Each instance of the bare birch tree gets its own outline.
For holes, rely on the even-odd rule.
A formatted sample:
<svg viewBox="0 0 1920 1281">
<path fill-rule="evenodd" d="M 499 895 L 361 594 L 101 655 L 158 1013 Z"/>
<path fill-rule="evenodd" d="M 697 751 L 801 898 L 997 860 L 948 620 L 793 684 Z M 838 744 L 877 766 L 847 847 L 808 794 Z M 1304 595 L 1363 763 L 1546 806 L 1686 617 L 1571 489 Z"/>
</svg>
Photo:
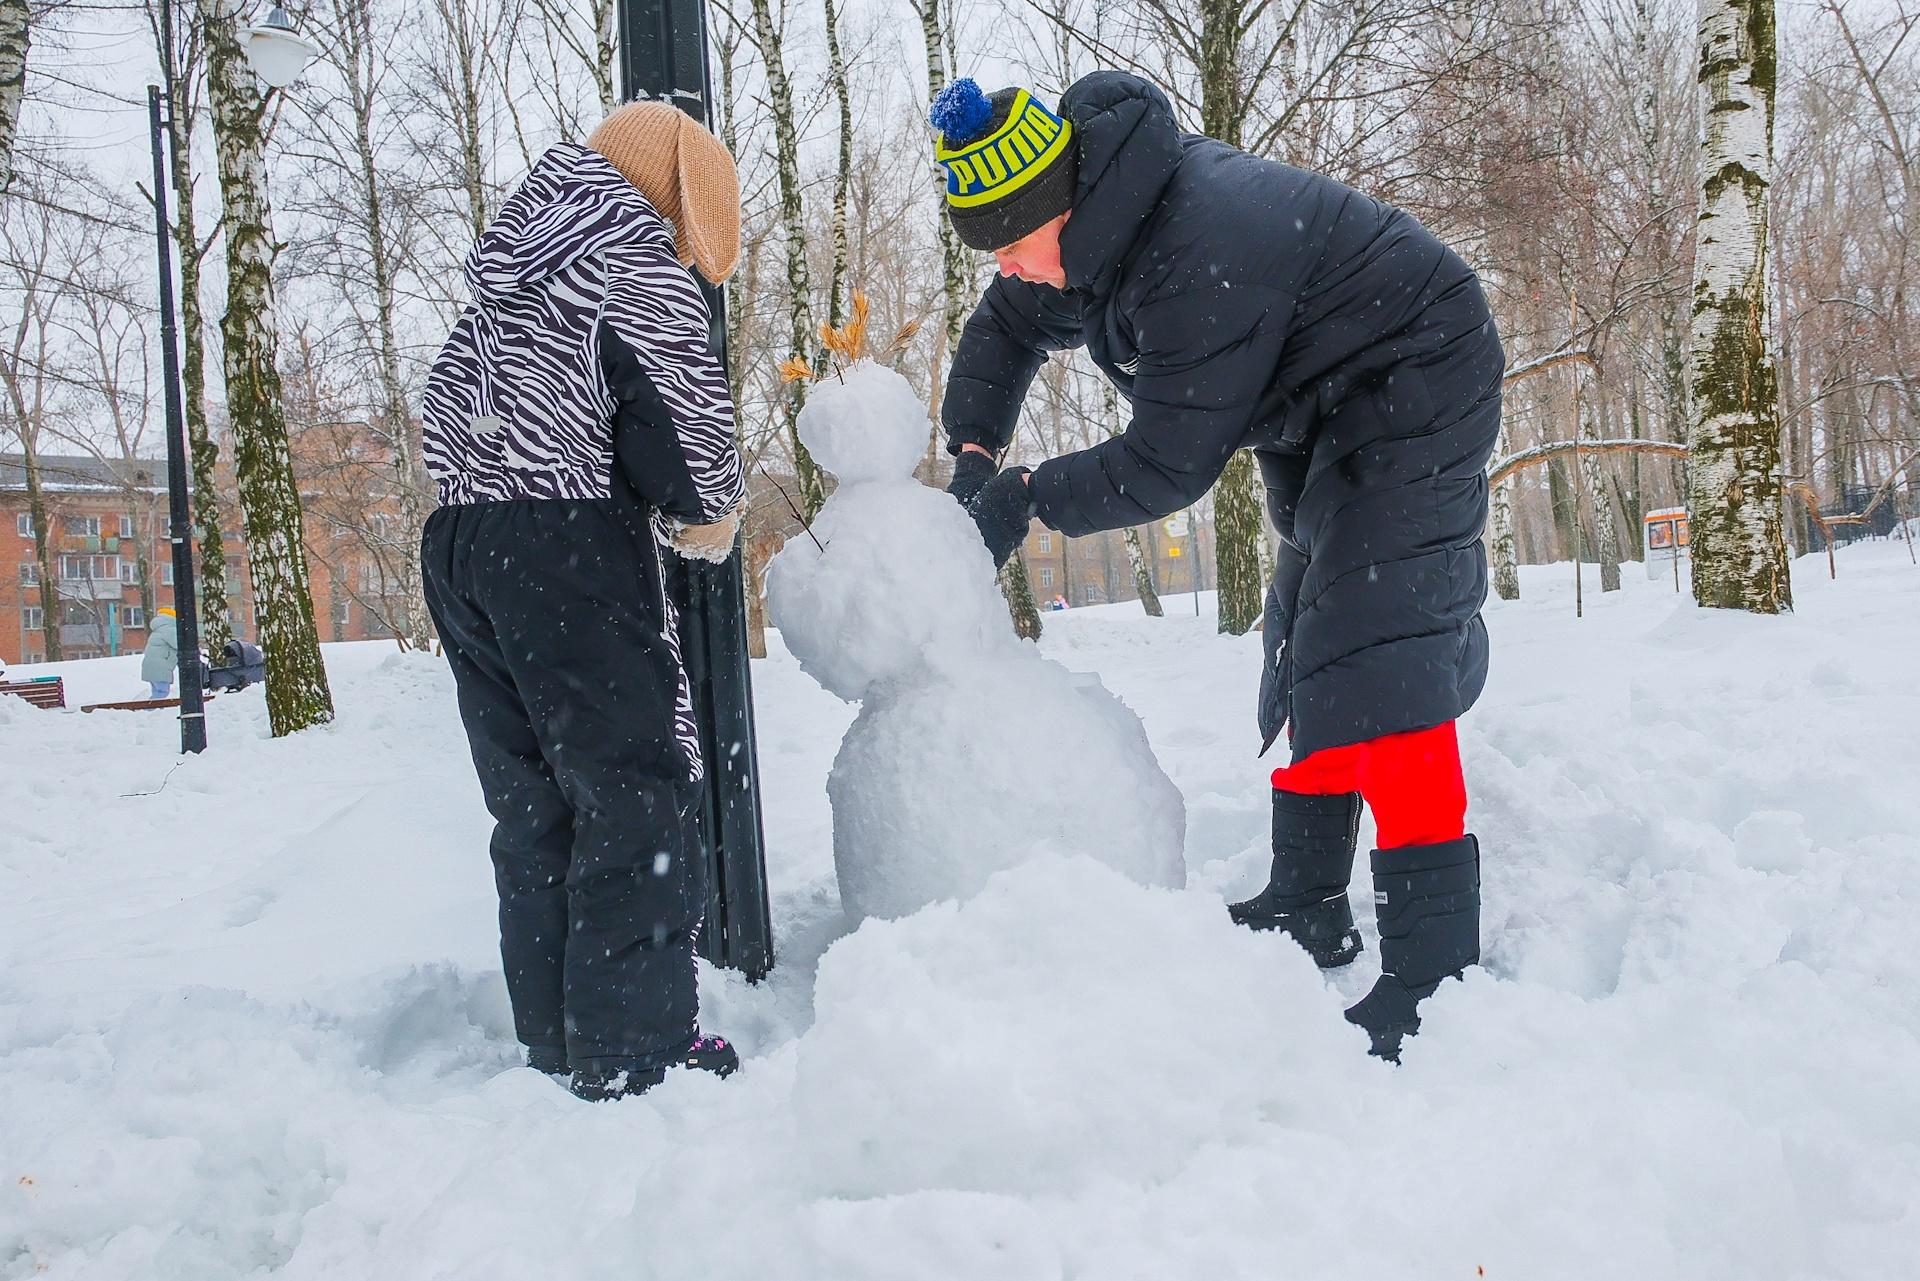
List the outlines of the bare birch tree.
<svg viewBox="0 0 1920 1281">
<path fill-rule="evenodd" d="M 267 704 L 273 735 L 282 736 L 333 719 L 332 699 L 320 651 L 308 581 L 300 497 L 290 451 L 277 356 L 272 270 L 274 250 L 264 159 L 263 103 L 239 42 L 235 0 L 198 0 L 207 54 L 208 91 L 223 202 L 228 292 L 222 327 L 226 401 L 235 441 L 236 468 L 260 641 L 266 665 Z"/>
<path fill-rule="evenodd" d="M 786 275 L 791 342 L 789 359 L 807 359 L 818 343 L 812 316 L 811 285 L 798 150 L 799 127 L 792 90 L 785 68 L 781 31 L 775 27 L 769 0 L 751 0 L 754 36 L 765 74 L 774 135 L 780 199 L 780 215 L 786 242 Z M 810 523 L 826 500 L 822 473 L 798 436 L 797 420 L 805 399 L 805 378 L 789 382 L 782 403 L 804 516 Z"/>
<path fill-rule="evenodd" d="M 958 343 L 971 301 L 971 275 L 967 250 L 941 209 L 938 221 L 938 234 L 941 253 L 941 299 L 940 322 L 933 332 L 928 459 L 931 465 L 942 452 L 940 421 L 946 367 Z M 929 105 L 948 84 L 949 77 L 940 0 L 909 0 L 920 20 L 927 70 L 927 100 Z"/>
<path fill-rule="evenodd" d="M 847 64 L 841 49 L 838 16 L 834 0 L 823 0 L 828 57 L 828 83 L 837 107 L 837 152 L 831 209 L 832 262 L 827 296 L 828 324 L 837 328 L 845 322 L 845 299 L 849 261 L 848 212 L 854 150 L 852 105 L 848 81 Z"/>
<path fill-rule="evenodd" d="M 0 353 L 0 388 L 4 388 L 10 429 L 20 445 L 43 629 L 44 660 L 55 663 L 63 658 L 59 630 L 61 606 L 53 560 L 49 510 L 40 463 L 40 444 L 50 422 L 64 375 L 58 366 L 65 340 L 58 327 L 58 310 L 66 295 L 77 286 L 69 264 L 61 263 L 57 248 L 56 214 L 46 205 L 0 207 L 0 243 L 5 247 L 5 277 L 0 279 L 0 294 L 15 311 L 4 353 Z"/>
<path fill-rule="evenodd" d="M 309 208 L 328 230 L 310 256 L 349 307 L 352 365 L 364 370 L 371 394 L 366 417 L 388 475 L 369 500 L 393 508 L 385 520 L 367 523 L 368 536 L 387 545 L 374 549 L 378 561 L 396 569 L 385 609 L 402 645 L 425 648 L 433 637 L 416 555 L 428 505 L 411 389 L 403 371 L 401 300 L 402 279 L 412 268 L 412 195 L 393 189 L 403 169 L 393 161 L 390 78 L 396 70 L 389 51 L 399 37 L 400 12 L 375 6 L 374 0 L 325 0 L 309 14 L 341 90 L 339 98 L 306 113 L 307 155 L 317 189 Z"/>
<path fill-rule="evenodd" d="M 1123 532 L 1124 544 L 1136 592 L 1148 617 L 1162 617 L 1164 613 L 1154 576 L 1154 564 L 1143 546 L 1139 527 L 1129 526 Z M 1117 390 L 1111 382 L 1102 378 L 1102 406 L 1109 434 L 1118 434 L 1121 429 L 1121 417 Z"/>
<path fill-rule="evenodd" d="M 556 42 L 588 76 L 601 119 L 618 105 L 615 59 L 617 51 L 617 6 L 614 0 L 533 0 L 534 7 L 542 21 L 549 44 Z M 562 118 L 562 131 L 571 133 L 568 124 L 578 125 Z"/>
<path fill-rule="evenodd" d="M 195 579 L 201 639 L 210 653 L 220 653 L 233 638 L 228 566 L 219 471 L 219 447 L 209 424 L 206 388 L 207 328 L 202 297 L 203 269 L 219 229 L 204 237 L 199 236 L 195 200 L 196 183 L 192 141 L 200 110 L 205 56 L 199 22 L 190 14 L 173 24 L 176 40 L 172 94 L 167 108 L 174 125 L 169 132 L 169 181 L 175 196 L 173 234 L 180 293 L 178 326 L 181 361 L 182 407 L 190 457 L 191 504 L 197 549 Z M 159 41 L 162 28 L 149 9 L 154 40 Z"/>
<path fill-rule="evenodd" d="M 87 289 L 76 292 L 65 323 L 69 351 L 83 354 L 72 376 L 75 386 L 86 394 L 83 410 L 58 434 L 101 463 L 115 477 L 134 529 L 135 578 L 144 617 L 151 618 L 155 605 L 152 553 L 163 488 L 140 478 L 162 472 L 158 460 L 146 457 L 145 436 L 151 418 L 153 374 L 149 359 L 153 346 L 146 324 L 147 311 L 128 264 L 116 261 L 111 268 L 94 256 Z M 88 601 L 96 624 L 102 624 L 96 601 Z"/>
<path fill-rule="evenodd" d="M 31 0 L 0 0 L 0 199 L 7 195 L 12 185 L 14 143 L 24 95 L 32 27 Z"/>
<path fill-rule="evenodd" d="M 1791 588 L 1782 525 L 1783 480 L 1769 282 L 1768 225 L 1777 57 L 1773 0 L 1700 0 L 1700 81 L 1706 124 L 1700 155 L 1702 201 L 1697 242 L 1690 363 L 1689 507 L 1694 598 L 1702 605 L 1776 614 L 1791 609 Z"/>
</svg>

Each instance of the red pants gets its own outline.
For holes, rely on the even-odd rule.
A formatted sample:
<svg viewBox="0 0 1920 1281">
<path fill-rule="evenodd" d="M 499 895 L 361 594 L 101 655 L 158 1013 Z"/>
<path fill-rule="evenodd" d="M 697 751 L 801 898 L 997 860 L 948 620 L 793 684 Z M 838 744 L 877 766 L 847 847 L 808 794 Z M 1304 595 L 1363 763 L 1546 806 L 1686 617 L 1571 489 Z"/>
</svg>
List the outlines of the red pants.
<svg viewBox="0 0 1920 1281">
<path fill-rule="evenodd" d="M 1374 815 L 1378 831 L 1378 848 L 1387 849 L 1444 842 L 1461 838 L 1465 831 L 1466 795 L 1454 721 L 1428 729 L 1380 737 L 1369 741 L 1316 751 L 1295 765 L 1274 770 L 1271 781 L 1276 789 L 1298 794 L 1335 795 L 1358 791 Z"/>
</svg>

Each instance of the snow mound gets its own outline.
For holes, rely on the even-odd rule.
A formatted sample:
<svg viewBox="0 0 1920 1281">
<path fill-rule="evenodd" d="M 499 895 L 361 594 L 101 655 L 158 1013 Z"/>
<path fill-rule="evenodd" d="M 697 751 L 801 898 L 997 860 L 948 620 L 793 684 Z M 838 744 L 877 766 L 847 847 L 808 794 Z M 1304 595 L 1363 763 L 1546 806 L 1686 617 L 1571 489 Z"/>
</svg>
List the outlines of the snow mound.
<svg viewBox="0 0 1920 1281">
<path fill-rule="evenodd" d="M 1123 605 L 1053 614 L 1040 650 L 1093 670 L 1139 714 L 1189 813 L 1190 888 L 1153 890 L 1078 855 L 1031 857 L 968 899 L 848 930 L 837 893 L 828 772 L 855 711 L 805 675 L 776 632 L 753 674 L 778 966 L 759 984 L 702 966 L 702 1020 L 740 1045 L 744 1069 L 726 1082 L 682 1071 L 642 1099 L 588 1106 L 520 1064 L 500 970 L 488 831 L 445 662 L 375 642 L 324 647 L 340 716 L 326 727 L 272 740 L 258 690 L 211 703 L 208 753 L 183 760 L 173 716 L 0 707 L 0 1105 L 0 1277 L 10 1281 L 525 1281 L 531 1277 L 785 1281 L 1356 1278 L 1365 1281 L 1908 1281 L 1920 1229 L 1920 950 L 1912 945 L 1920 887 L 1919 574 L 1902 544 L 1864 542 L 1795 564 L 1793 618 L 1728 617 L 1633 576 L 1574 616 L 1570 566 L 1523 567 L 1524 600 L 1488 603 L 1497 657 L 1484 701 L 1461 725 L 1475 828 L 1484 842 L 1484 968 L 1441 988 L 1397 1069 L 1372 1060 L 1341 1013 L 1378 964 L 1364 856 L 1351 889 L 1369 951 L 1347 971 L 1323 976 L 1286 940 L 1233 929 L 1222 906 L 1265 880 L 1269 807 L 1247 708 L 1260 663 L 1259 638 L 1217 635 L 1210 605 L 1152 620 Z M 110 698 L 137 680 L 137 657 L 61 664 L 70 692 Z M 1065 739 L 1042 740 L 1015 807 L 1047 823 Z"/>
<path fill-rule="evenodd" d="M 815 989 L 816 1023 L 800 1047 L 795 1087 L 799 1139 L 828 1195 L 868 1198 L 909 1186 L 1037 1197 L 1096 1192 L 1117 1168 L 1155 1179 L 1176 1177 L 1195 1152 L 1239 1141 L 1249 1119 L 1315 1131 L 1354 1117 L 1356 1097 L 1300 1088 L 1350 1072 L 1362 1036 L 1329 1013 L 1322 984 L 1304 952 L 1274 937 L 1222 929 L 1218 901 L 1207 896 L 1148 891 L 1088 859 L 1041 859 L 996 877 L 974 900 L 891 923 L 872 923 L 834 945 L 822 960 Z M 1228 1028 L 1236 1061 L 1259 1070 L 1218 1072 Z"/>
</svg>

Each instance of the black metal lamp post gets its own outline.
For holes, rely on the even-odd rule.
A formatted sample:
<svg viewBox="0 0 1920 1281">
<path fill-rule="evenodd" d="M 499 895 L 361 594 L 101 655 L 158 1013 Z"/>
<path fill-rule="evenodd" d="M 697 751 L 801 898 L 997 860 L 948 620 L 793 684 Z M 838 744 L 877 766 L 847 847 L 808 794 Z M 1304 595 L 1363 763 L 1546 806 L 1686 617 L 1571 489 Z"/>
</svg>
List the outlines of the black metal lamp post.
<svg viewBox="0 0 1920 1281">
<path fill-rule="evenodd" d="M 758 978 L 770 971 L 774 958 L 766 876 L 748 657 L 742 556 L 739 546 L 723 566 L 680 560 L 673 573 L 673 589 L 681 622 L 681 647 L 696 708 L 708 772 L 699 818 L 709 890 L 701 947 L 708 960 Z M 623 99 L 649 98 L 669 101 L 702 123 L 712 125 L 704 0 L 617 0 Z M 725 359 L 724 294 L 703 282 L 713 323 L 713 348 Z"/>
<path fill-rule="evenodd" d="M 162 86 L 147 86 L 154 176 L 153 191 L 159 283 L 163 380 L 165 408 L 170 541 L 179 660 L 181 751 L 196 754 L 207 747 L 205 721 L 187 456 L 175 312 L 171 230 L 168 208 L 167 150 L 173 127 L 173 37 L 169 0 L 160 0 L 159 14 Z"/>
<path fill-rule="evenodd" d="M 179 661 L 181 751 L 196 754 L 207 747 L 195 569 L 193 558 L 193 524 L 188 481 L 189 444 L 185 436 L 176 318 L 170 218 L 168 214 L 168 149 L 176 123 L 172 117 L 174 90 L 172 0 L 160 0 L 158 7 L 162 85 L 148 85 L 162 347 L 162 375 L 165 405 L 170 542 Z M 277 89 L 292 83 L 318 49 L 296 35 L 283 9 L 276 5 L 265 22 L 243 32 L 250 64 L 261 79 Z"/>
</svg>

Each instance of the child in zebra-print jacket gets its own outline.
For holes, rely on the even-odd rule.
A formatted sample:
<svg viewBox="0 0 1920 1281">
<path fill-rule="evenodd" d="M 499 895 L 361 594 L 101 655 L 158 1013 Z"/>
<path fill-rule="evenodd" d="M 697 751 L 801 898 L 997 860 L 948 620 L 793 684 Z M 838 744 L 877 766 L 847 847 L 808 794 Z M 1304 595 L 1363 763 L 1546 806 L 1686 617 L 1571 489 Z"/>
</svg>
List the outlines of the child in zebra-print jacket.
<svg viewBox="0 0 1920 1281">
<path fill-rule="evenodd" d="M 680 1063 L 726 1073 L 738 1063 L 731 1046 L 698 1030 L 694 943 L 706 896 L 693 816 L 703 762 L 664 569 L 668 554 L 723 559 L 732 549 L 745 488 L 728 382 L 693 266 L 716 285 L 730 274 L 739 250 L 739 188 L 731 157 L 709 132 L 667 103 L 634 103 L 615 112 L 588 141 L 547 151 L 476 243 L 465 266 L 472 297 L 429 372 L 423 419 L 423 457 L 442 500 L 423 533 L 426 594 L 456 681 L 460 709 L 494 828 L 491 850 L 499 896 L 503 962 L 518 1035 L 533 1065 L 569 1077 L 574 1093 L 597 1099 L 642 1090 Z"/>
</svg>

